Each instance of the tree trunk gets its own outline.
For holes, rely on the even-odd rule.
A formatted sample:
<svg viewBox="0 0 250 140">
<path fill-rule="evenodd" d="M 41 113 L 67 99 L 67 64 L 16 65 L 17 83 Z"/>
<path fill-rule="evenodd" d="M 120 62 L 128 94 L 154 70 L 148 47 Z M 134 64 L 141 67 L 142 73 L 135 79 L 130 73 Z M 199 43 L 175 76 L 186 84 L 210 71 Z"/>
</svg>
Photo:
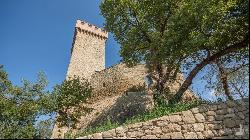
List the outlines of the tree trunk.
<svg viewBox="0 0 250 140">
<path fill-rule="evenodd" d="M 223 85 L 223 90 L 224 88 L 225 93 L 229 100 L 234 100 L 229 89 L 227 78 L 227 73 L 223 66 L 221 64 L 220 65 L 218 61 L 216 61 L 216 65 L 218 66 L 220 75 L 220 80 Z"/>
<path fill-rule="evenodd" d="M 241 42 L 230 46 L 216 53 L 205 59 L 194 68 L 190 73 L 175 95 L 175 96 L 168 102 L 172 104 L 180 101 L 184 93 L 188 88 L 191 84 L 194 77 L 198 74 L 200 70 L 211 62 L 225 55 L 230 53 L 235 52 L 242 49 L 247 48 L 249 44 L 248 43 L 248 37 L 247 35 L 247 39 Z"/>
</svg>

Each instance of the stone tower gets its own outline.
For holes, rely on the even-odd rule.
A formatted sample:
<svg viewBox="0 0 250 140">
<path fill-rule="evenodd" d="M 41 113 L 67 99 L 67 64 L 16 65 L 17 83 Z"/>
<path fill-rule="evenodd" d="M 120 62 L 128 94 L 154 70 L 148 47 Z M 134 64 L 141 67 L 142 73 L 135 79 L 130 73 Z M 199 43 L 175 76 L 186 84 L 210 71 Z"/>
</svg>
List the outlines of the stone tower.
<svg viewBox="0 0 250 140">
<path fill-rule="evenodd" d="M 78 19 L 75 26 L 75 30 L 71 51 L 71 57 L 66 77 L 73 77 L 74 75 L 88 79 L 89 79 L 91 75 L 98 71 L 105 69 L 105 43 L 108 37 L 108 32 L 104 30 L 86 22 L 79 20 Z"/>
</svg>

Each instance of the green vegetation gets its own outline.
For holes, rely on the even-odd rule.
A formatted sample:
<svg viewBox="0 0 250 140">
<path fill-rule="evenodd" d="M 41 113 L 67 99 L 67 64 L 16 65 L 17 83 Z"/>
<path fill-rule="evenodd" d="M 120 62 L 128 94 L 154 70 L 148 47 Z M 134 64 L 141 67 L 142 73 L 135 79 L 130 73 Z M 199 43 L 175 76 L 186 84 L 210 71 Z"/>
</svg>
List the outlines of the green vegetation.
<svg viewBox="0 0 250 140">
<path fill-rule="evenodd" d="M 235 69 L 240 65 L 249 64 L 244 62 L 249 62 L 249 52 L 249 2 L 245 0 L 168 0 L 103 0 L 100 6 L 101 12 L 105 20 L 105 26 L 106 30 L 113 33 L 115 39 L 121 46 L 120 54 L 127 65 L 132 66 L 142 62 L 145 63 L 148 68 L 150 75 L 156 82 L 155 88 L 159 93 L 163 93 L 164 85 L 175 80 L 178 72 L 186 72 L 187 77 L 171 101 L 169 102 L 174 103 L 180 101 L 184 93 L 192 83 L 193 79 L 204 67 L 209 66 L 217 61 L 226 68 L 230 65 L 230 69 Z M 225 95 L 230 99 L 232 99 L 228 90 L 227 81 L 220 80 L 223 85 Z M 225 77 L 220 78 L 225 80 Z M 223 72 L 221 75 L 225 75 Z M 219 71 L 214 71 L 218 73 Z"/>
<path fill-rule="evenodd" d="M 21 86 L 15 86 L 9 81 L 7 73 L 4 70 L 2 66 L 0 68 L 0 139 L 15 139 L 26 138 L 30 139 L 35 138 L 50 138 L 54 123 L 56 114 L 61 114 L 57 121 L 64 125 L 71 126 L 73 127 L 76 122 L 75 121 L 79 115 L 79 108 L 82 112 L 90 110 L 79 105 L 86 100 L 91 94 L 91 88 L 87 82 L 77 77 L 67 80 L 66 80 L 60 85 L 55 86 L 52 92 L 44 90 L 48 83 L 44 74 L 39 72 L 37 81 L 33 83 L 27 80 L 23 80 Z M 38 121 L 39 117 L 44 115 L 48 117 L 48 120 Z M 72 107 L 78 111 L 71 113 L 66 111 Z"/>
<path fill-rule="evenodd" d="M 143 122 L 156 118 L 171 114 L 171 113 L 183 111 L 190 109 L 199 105 L 204 101 L 200 101 L 199 100 L 195 101 L 186 103 L 180 103 L 173 105 L 161 105 L 157 106 L 153 109 L 151 111 L 147 111 L 138 115 L 132 117 L 127 119 L 125 123 L 122 125 L 127 125 L 136 123 L 141 122 Z M 65 136 L 65 138 L 76 138 L 82 136 L 89 135 L 95 133 L 102 132 L 113 129 L 119 126 L 119 124 L 115 122 L 116 123 L 112 123 L 109 119 L 108 121 L 95 127 L 90 127 L 86 129 L 81 131 L 80 129 L 74 136 L 71 132 L 67 132 Z"/>
<path fill-rule="evenodd" d="M 75 128 L 75 124 L 78 122 L 78 118 L 85 112 L 89 112 L 93 109 L 82 106 L 82 102 L 84 104 L 91 95 L 92 89 L 90 85 L 87 80 L 83 79 L 85 78 L 73 77 L 74 78 L 69 77 L 68 79 L 63 81 L 61 85 L 56 87 L 54 91 L 56 91 L 57 98 L 57 102 L 58 108 L 57 106 L 57 111 L 59 115 L 56 120 L 60 123 L 60 126 L 66 126 L 70 128 L 71 127 Z"/>
</svg>

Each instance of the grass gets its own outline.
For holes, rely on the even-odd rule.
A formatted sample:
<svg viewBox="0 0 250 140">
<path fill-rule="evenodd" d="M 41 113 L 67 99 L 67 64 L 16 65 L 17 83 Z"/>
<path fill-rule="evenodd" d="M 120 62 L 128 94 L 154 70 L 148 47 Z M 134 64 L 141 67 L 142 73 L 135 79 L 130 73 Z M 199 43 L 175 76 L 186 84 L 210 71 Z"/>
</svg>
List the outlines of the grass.
<svg viewBox="0 0 250 140">
<path fill-rule="evenodd" d="M 123 125 L 127 125 L 136 123 L 140 122 L 144 122 L 152 119 L 161 117 L 163 116 L 171 114 L 169 113 L 179 112 L 183 111 L 188 110 L 201 104 L 203 102 L 199 101 L 192 101 L 194 102 L 184 103 L 180 103 L 173 105 L 157 106 L 153 109 L 151 111 L 147 111 L 132 117 L 127 119 Z M 109 118 L 106 122 L 97 126 L 92 128 L 92 127 L 83 130 L 79 130 L 74 137 L 71 132 L 67 132 L 65 139 L 66 138 L 75 138 L 92 134 L 102 132 L 113 129 L 119 126 L 119 124 L 117 123 L 112 123 L 110 119 Z"/>
</svg>

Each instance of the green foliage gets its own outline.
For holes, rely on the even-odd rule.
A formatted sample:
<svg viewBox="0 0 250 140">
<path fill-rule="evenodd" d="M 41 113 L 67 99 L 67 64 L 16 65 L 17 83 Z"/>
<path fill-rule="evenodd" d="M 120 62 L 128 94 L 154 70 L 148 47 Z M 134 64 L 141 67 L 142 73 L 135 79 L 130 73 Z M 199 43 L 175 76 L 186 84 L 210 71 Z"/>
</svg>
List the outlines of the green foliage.
<svg viewBox="0 0 250 140">
<path fill-rule="evenodd" d="M 1 67 L 0 72 L 0 129 L 0 138 L 32 138 L 37 137 L 37 132 L 36 134 L 37 129 L 34 125 L 36 118 L 40 115 L 46 115 L 52 112 L 53 104 L 50 99 L 51 95 L 49 92 L 44 89 L 47 85 L 47 81 L 44 74 L 40 72 L 38 75 L 38 78 L 36 82 L 32 83 L 26 80 L 22 81 L 23 86 L 13 86 L 11 82 L 8 79 L 8 75 Z"/>
<path fill-rule="evenodd" d="M 63 81 L 63 83 L 55 88 L 55 92 L 59 93 L 58 94 L 57 101 L 58 108 L 57 111 L 59 115 L 57 119 L 61 126 L 66 126 L 75 128 L 75 124 L 78 122 L 78 118 L 85 112 L 89 112 L 93 109 L 85 107 L 84 107 L 82 103 L 86 103 L 87 99 L 91 96 L 92 89 L 88 81 L 82 78 L 77 77 L 71 78 L 69 77 L 68 79 Z"/>
<path fill-rule="evenodd" d="M 173 105 L 160 105 L 156 106 L 153 110 L 142 113 L 127 119 L 125 123 L 122 125 L 127 125 L 136 123 L 140 122 L 144 122 L 152 119 L 160 117 L 176 112 L 184 111 L 190 109 L 199 105 L 203 102 L 199 100 L 200 101 L 196 100 L 198 101 L 195 101 L 187 103 L 180 103 Z M 89 135 L 95 133 L 103 132 L 108 130 L 113 129 L 119 126 L 118 123 L 114 122 L 112 122 L 109 118 L 108 121 L 93 128 L 92 127 L 85 129 L 81 131 L 78 131 L 76 135 L 74 135 L 70 132 L 67 133 L 67 135 L 71 137 L 69 138 L 76 138 L 82 136 Z M 66 137 L 68 138 L 70 137 Z"/>
<path fill-rule="evenodd" d="M 160 87 L 160 82 L 165 81 L 165 83 L 176 78 L 175 73 L 184 70 L 188 72 L 198 63 L 205 58 L 222 50 L 233 44 L 240 43 L 248 37 L 249 21 L 249 14 L 248 1 L 246 0 L 189 0 L 145 0 L 141 1 L 131 0 L 104 0 L 100 6 L 101 12 L 105 19 L 105 29 L 113 33 L 116 41 L 121 44 L 121 49 L 120 53 L 125 63 L 131 66 L 144 61 L 147 65 L 151 74 L 156 76 L 157 86 Z M 242 54 L 246 54 L 248 49 L 238 50 Z M 162 70 L 162 66 L 167 67 L 166 71 Z M 238 55 L 234 55 L 235 59 Z M 228 58 L 223 61 L 229 60 Z"/>
<path fill-rule="evenodd" d="M 87 135 L 95 133 L 102 132 L 112 129 L 113 129 L 119 126 L 119 124 L 115 122 L 111 122 L 110 118 L 107 118 L 109 119 L 105 122 L 101 124 L 100 124 L 93 128 L 91 127 L 87 128 L 86 130 L 77 132 L 76 135 L 72 135 L 72 132 L 67 132 L 65 139 L 66 138 L 76 138 L 80 136 Z"/>
</svg>

